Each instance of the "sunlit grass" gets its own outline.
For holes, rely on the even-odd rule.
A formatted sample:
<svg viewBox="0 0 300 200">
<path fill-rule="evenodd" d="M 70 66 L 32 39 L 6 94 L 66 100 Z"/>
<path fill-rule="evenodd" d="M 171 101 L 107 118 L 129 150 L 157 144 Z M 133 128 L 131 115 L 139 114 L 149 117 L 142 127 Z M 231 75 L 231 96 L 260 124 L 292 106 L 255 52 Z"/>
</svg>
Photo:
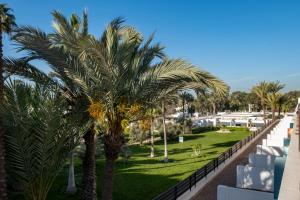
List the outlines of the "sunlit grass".
<svg viewBox="0 0 300 200">
<path fill-rule="evenodd" d="M 114 179 L 114 200 L 125 200 L 129 199 L 140 200 L 138 199 L 149 200 L 156 196 L 181 180 L 182 180 L 204 165 L 234 144 L 249 135 L 250 132 L 242 128 L 235 128 L 230 134 L 218 133 L 213 131 L 209 132 L 194 134 L 184 135 L 184 143 L 179 143 L 176 141 L 169 142 L 168 148 L 170 163 L 163 163 L 163 142 L 159 141 L 155 144 L 156 158 L 149 158 L 150 151 L 150 147 L 147 145 L 142 146 L 136 145 L 130 147 L 132 156 L 128 162 L 126 163 L 120 158 L 116 164 L 116 171 Z M 48 199 L 80 199 L 80 195 L 70 196 L 65 194 L 67 183 L 68 172 L 67 165 L 57 178 L 50 193 Z M 97 161 L 97 185 L 99 199 L 100 199 L 101 175 L 102 175 L 104 160 L 99 158 Z M 82 169 L 81 164 L 81 160 L 77 158 L 75 166 L 76 180 L 77 186 L 80 191 Z M 201 157 L 194 157 L 192 146 L 197 144 L 201 144 L 203 153 Z"/>
</svg>

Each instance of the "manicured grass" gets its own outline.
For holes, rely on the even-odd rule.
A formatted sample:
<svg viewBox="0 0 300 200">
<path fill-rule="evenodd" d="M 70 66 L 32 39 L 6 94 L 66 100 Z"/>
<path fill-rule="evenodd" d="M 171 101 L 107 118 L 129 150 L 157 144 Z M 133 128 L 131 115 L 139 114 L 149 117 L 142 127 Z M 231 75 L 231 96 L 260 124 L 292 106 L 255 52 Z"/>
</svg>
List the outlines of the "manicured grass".
<svg viewBox="0 0 300 200">
<path fill-rule="evenodd" d="M 214 131 L 196 134 L 184 135 L 184 143 L 178 143 L 178 141 L 169 142 L 168 148 L 170 163 L 163 163 L 163 142 L 160 141 L 155 144 L 156 148 L 156 158 L 149 158 L 150 149 L 148 145 L 140 146 L 135 145 L 130 147 L 132 154 L 130 160 L 126 163 L 121 159 L 117 160 L 114 181 L 114 200 L 127 200 L 131 199 L 138 200 L 150 200 L 173 185 L 182 180 L 204 165 L 237 142 L 250 134 L 250 132 L 242 128 L 233 128 L 231 133 L 227 134 L 214 132 Z M 65 194 L 68 172 L 66 166 L 57 178 L 53 185 L 53 187 L 49 194 L 49 199 L 80 199 L 80 195 L 70 196 Z M 97 185 L 99 200 L 100 198 L 101 176 L 102 176 L 104 160 L 100 158 L 97 162 Z M 76 175 L 76 181 L 79 189 L 81 182 L 80 178 L 82 172 L 81 161 L 77 158 L 75 171 Z M 203 156 L 201 157 L 197 157 L 193 156 L 193 151 L 192 146 L 197 144 L 202 144 Z"/>
</svg>

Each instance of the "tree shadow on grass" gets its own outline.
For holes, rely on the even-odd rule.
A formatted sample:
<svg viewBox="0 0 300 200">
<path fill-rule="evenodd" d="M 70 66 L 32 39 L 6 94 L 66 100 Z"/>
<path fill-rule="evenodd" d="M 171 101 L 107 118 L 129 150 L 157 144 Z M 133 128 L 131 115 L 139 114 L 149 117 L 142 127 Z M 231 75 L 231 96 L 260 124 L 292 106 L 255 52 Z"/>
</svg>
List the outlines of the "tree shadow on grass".
<svg viewBox="0 0 300 200">
<path fill-rule="evenodd" d="M 211 147 L 209 147 L 202 150 L 206 150 L 213 149 L 215 148 L 226 147 L 230 148 L 231 147 L 235 144 L 241 140 L 234 140 L 232 141 L 224 142 L 212 144 Z"/>
<path fill-rule="evenodd" d="M 129 171 L 125 173 L 120 173 L 117 169 L 114 176 L 114 182 L 113 199 L 116 200 L 150 200 L 166 190 L 179 182 L 178 176 L 180 176 L 183 174 L 176 173 L 169 175 L 156 175 L 143 173 Z M 78 192 L 74 195 L 67 195 L 65 192 L 67 184 L 67 168 L 64 168 L 58 176 L 55 181 L 49 193 L 47 200 L 81 200 L 81 171 L 77 171 L 75 168 L 76 177 L 76 181 Z M 103 162 L 97 164 L 97 195 L 99 200 L 101 197 L 101 191 L 103 171 Z M 192 172 L 186 172 L 191 174 Z"/>
</svg>

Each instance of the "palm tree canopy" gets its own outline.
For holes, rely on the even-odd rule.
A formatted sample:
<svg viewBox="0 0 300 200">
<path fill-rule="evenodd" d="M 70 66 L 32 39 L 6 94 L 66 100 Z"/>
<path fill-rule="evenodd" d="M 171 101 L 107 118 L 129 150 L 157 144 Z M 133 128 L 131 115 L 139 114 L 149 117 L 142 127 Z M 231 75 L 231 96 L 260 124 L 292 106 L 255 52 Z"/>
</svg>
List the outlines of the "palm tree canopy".
<svg viewBox="0 0 300 200">
<path fill-rule="evenodd" d="M 69 75 L 80 84 L 85 93 L 94 101 L 100 102 L 103 106 L 102 112 L 106 113 L 107 117 L 120 112 L 119 106 L 125 104 L 125 107 L 136 104 L 141 104 L 146 107 L 156 102 L 163 97 L 167 93 L 171 93 L 180 89 L 194 89 L 198 87 L 203 86 L 214 88 L 219 91 L 223 92 L 228 88 L 224 83 L 209 73 L 201 70 L 186 61 L 179 59 L 168 59 L 163 56 L 162 47 L 158 44 L 150 45 L 153 39 L 153 35 L 143 43 L 143 37 L 133 27 L 123 26 L 123 20 L 118 18 L 110 23 L 99 40 L 93 37 L 83 39 L 74 49 L 74 43 L 68 47 L 79 54 L 83 66 L 75 71 L 70 71 Z M 58 36 L 60 41 L 65 41 L 64 44 L 68 45 L 71 40 L 68 35 L 61 33 Z M 154 59 L 160 59 L 160 62 L 153 62 Z"/>
<path fill-rule="evenodd" d="M 284 88 L 284 84 L 282 84 L 278 81 L 273 81 L 275 82 L 270 82 L 269 85 L 269 92 L 274 94 L 278 92 L 282 89 Z"/>
<path fill-rule="evenodd" d="M 180 98 L 186 102 L 192 102 L 194 100 L 194 96 L 190 93 L 186 91 L 182 92 L 179 94 Z"/>
<path fill-rule="evenodd" d="M 272 94 L 268 94 L 267 97 L 267 101 L 272 110 L 275 110 L 277 107 L 279 102 L 283 95 L 284 94 L 278 93 L 274 93 L 276 94 L 270 93 Z"/>
<path fill-rule="evenodd" d="M 56 88 L 50 88 L 36 84 L 35 86 L 29 85 L 17 80 L 14 81 L 8 81 L 5 90 L 5 98 L 4 105 L 1 109 L 4 121 L 4 127 L 6 131 L 5 139 L 9 174 L 14 176 L 24 187 L 25 195 L 28 199 L 37 199 L 41 200 L 46 199 L 47 194 L 56 176 L 65 163 L 65 159 L 68 151 L 76 146 L 80 137 L 76 132 L 85 131 L 76 120 L 68 120 L 66 113 L 66 102 L 58 96 Z"/>
<path fill-rule="evenodd" d="M 124 104 L 128 112 L 132 105 L 141 104 L 145 107 L 152 106 L 167 94 L 173 93 L 179 90 L 190 89 L 195 89 L 201 87 L 205 87 L 212 88 L 221 93 L 225 93 L 228 88 L 225 83 L 209 73 L 200 69 L 189 63 L 180 59 L 167 59 L 160 44 L 152 44 L 153 38 L 153 34 L 145 41 L 140 33 L 136 31 L 133 27 L 123 25 L 123 19 L 119 18 L 112 21 L 107 27 L 100 39 L 96 39 L 94 36 L 81 34 L 74 31 L 74 25 L 77 31 L 78 16 L 73 15 L 70 21 L 66 19 L 58 12 L 53 12 L 55 20 L 53 25 L 56 32 L 48 35 L 39 30 L 31 27 L 22 27 L 18 28 L 13 38 L 19 45 L 19 50 L 26 50 L 32 59 L 37 58 L 46 60 L 52 69 L 54 74 L 58 79 L 67 80 L 71 82 L 88 96 L 91 102 L 100 102 L 104 109 L 105 116 L 111 118 L 111 114 L 120 113 L 120 105 Z"/>
<path fill-rule="evenodd" d="M 261 82 L 257 85 L 252 88 L 252 91 L 255 95 L 256 93 L 256 96 L 260 98 L 262 106 L 263 105 L 265 105 L 267 101 L 267 96 L 270 90 L 269 83 L 265 82 L 267 81 L 263 81 Z"/>
<path fill-rule="evenodd" d="M 11 32 L 13 27 L 16 26 L 15 19 L 14 15 L 11 13 L 12 9 L 7 7 L 7 5 L 5 4 L 0 4 L 0 31 L 2 32 L 9 33 Z"/>
</svg>

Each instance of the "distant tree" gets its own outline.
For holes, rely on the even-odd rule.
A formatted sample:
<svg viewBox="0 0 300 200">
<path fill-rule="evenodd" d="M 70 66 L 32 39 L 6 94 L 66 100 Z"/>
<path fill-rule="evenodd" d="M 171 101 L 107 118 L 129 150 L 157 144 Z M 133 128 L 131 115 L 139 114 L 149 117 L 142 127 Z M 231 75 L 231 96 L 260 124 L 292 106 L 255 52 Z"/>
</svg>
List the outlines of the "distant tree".
<svg viewBox="0 0 300 200">
<path fill-rule="evenodd" d="M 266 123 L 266 110 L 268 94 L 270 90 L 269 89 L 269 83 L 265 82 L 267 81 L 262 81 L 264 82 L 261 82 L 252 88 L 252 92 L 260 99 L 260 103 L 263 110 L 263 115 L 265 125 Z"/>
<path fill-rule="evenodd" d="M 183 117 L 182 115 L 183 121 L 183 134 L 185 134 L 185 129 L 186 127 L 185 116 L 186 118 L 185 114 L 186 108 L 185 110 L 185 105 L 190 102 L 194 101 L 194 98 L 192 94 L 186 91 L 182 92 L 179 94 L 180 100 L 181 98 L 182 107 L 182 111 Z"/>
<path fill-rule="evenodd" d="M 267 101 L 270 107 L 271 107 L 272 113 L 272 119 L 274 122 L 275 118 L 275 112 L 278 107 L 280 97 L 281 98 L 282 98 L 282 94 L 278 93 L 270 93 L 272 94 L 268 94 L 267 99 Z"/>
<path fill-rule="evenodd" d="M 288 100 L 289 101 L 286 95 L 284 94 L 280 94 L 277 101 L 278 107 L 278 118 L 280 118 L 281 112 L 282 111 L 285 104 L 287 104 Z"/>
<path fill-rule="evenodd" d="M 229 97 L 229 101 L 231 110 L 238 111 L 243 111 L 247 110 L 248 106 L 248 104 L 250 104 L 249 94 L 247 92 L 235 91 L 236 92 L 232 92 Z"/>
<path fill-rule="evenodd" d="M 290 107 L 288 108 L 292 109 L 296 107 L 298 103 L 298 99 L 300 96 L 300 91 L 290 91 L 285 94 L 285 95 L 289 101 L 288 106 L 286 104 L 285 108 L 286 108 Z M 289 109 L 287 112 L 290 111 Z"/>
<path fill-rule="evenodd" d="M 284 84 L 281 84 L 279 81 L 269 82 L 269 93 L 267 99 L 267 103 L 268 101 L 270 108 L 271 106 L 272 114 L 272 119 L 274 122 L 275 118 L 275 112 L 278 106 L 279 102 L 283 95 L 277 92 L 284 88 Z"/>
</svg>

